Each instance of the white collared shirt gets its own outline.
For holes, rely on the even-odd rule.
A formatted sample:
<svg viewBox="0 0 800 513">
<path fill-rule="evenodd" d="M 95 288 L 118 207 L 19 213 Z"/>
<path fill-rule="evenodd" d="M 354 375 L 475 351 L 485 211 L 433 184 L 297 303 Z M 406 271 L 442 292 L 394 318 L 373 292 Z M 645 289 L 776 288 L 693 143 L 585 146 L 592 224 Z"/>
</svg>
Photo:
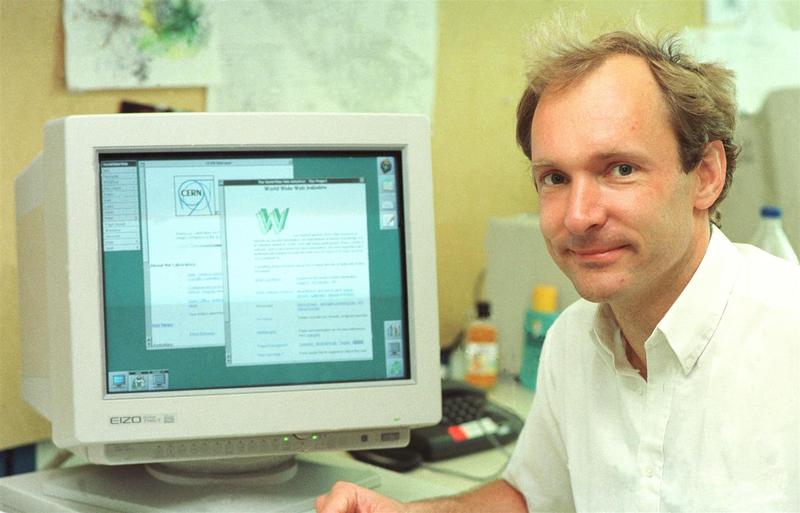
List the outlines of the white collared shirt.
<svg viewBox="0 0 800 513">
<path fill-rule="evenodd" d="M 720 231 L 714 228 L 706 255 L 686 288 L 645 343 L 649 379 L 645 381 L 627 360 L 618 327 L 607 306 L 581 300 L 565 310 L 548 333 L 542 356 L 533 406 L 504 478 L 525 495 L 530 511 L 670 511 L 734 511 L 749 512 L 800 511 L 800 269 L 750 246 L 731 243 Z"/>
</svg>

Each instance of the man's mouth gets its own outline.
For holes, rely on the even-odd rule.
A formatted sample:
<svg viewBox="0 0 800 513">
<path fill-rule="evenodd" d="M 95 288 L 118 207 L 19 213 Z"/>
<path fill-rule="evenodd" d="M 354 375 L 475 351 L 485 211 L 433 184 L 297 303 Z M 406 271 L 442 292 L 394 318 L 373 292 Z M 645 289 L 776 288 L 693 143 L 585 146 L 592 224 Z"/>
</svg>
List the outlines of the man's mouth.
<svg viewBox="0 0 800 513">
<path fill-rule="evenodd" d="M 621 257 L 628 245 L 620 245 L 618 246 L 601 246 L 591 247 L 569 248 L 566 251 L 569 256 L 580 264 L 595 265 L 607 265 L 615 262 Z"/>
</svg>

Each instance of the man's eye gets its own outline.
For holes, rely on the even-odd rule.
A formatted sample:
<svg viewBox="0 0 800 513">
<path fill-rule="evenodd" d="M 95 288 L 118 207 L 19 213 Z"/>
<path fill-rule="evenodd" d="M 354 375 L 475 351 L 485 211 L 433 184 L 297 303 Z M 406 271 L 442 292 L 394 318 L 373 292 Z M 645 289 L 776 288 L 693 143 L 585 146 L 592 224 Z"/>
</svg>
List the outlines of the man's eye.
<svg viewBox="0 0 800 513">
<path fill-rule="evenodd" d="M 542 183 L 549 186 L 556 185 L 560 185 L 566 183 L 566 177 L 559 173 L 549 173 L 542 177 Z"/>
<path fill-rule="evenodd" d="M 612 173 L 618 176 L 629 176 L 633 173 L 634 169 L 633 165 L 627 164 L 619 164 L 612 167 Z"/>
</svg>

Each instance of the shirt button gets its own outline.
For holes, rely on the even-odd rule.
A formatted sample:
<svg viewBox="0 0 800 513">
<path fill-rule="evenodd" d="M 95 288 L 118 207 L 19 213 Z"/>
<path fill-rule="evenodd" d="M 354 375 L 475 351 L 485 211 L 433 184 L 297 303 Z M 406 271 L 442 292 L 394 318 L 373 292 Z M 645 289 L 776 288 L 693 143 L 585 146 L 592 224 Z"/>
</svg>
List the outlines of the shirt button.
<svg viewBox="0 0 800 513">
<path fill-rule="evenodd" d="M 645 477 L 650 478 L 652 478 L 654 474 L 654 470 L 652 466 L 647 466 L 646 468 L 645 466 L 644 473 Z"/>
</svg>

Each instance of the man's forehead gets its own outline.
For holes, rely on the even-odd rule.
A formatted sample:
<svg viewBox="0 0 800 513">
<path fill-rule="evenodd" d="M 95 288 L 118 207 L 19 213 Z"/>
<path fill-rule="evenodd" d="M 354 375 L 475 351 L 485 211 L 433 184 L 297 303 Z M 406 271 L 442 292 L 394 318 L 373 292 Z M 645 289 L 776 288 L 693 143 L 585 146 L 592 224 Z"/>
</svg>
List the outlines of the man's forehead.
<svg viewBox="0 0 800 513">
<path fill-rule="evenodd" d="M 628 140 L 654 132 L 664 134 L 665 129 L 672 131 L 669 119 L 669 114 L 663 94 L 647 62 L 640 57 L 627 55 L 617 55 L 610 57 L 580 80 L 565 87 L 551 91 L 545 90 L 537 106 L 532 122 L 532 151 L 535 163 L 548 160 L 549 156 L 537 151 L 537 146 L 553 147 L 562 144 L 585 144 L 596 148 L 599 153 L 612 153 L 618 149 L 628 150 Z"/>
</svg>

